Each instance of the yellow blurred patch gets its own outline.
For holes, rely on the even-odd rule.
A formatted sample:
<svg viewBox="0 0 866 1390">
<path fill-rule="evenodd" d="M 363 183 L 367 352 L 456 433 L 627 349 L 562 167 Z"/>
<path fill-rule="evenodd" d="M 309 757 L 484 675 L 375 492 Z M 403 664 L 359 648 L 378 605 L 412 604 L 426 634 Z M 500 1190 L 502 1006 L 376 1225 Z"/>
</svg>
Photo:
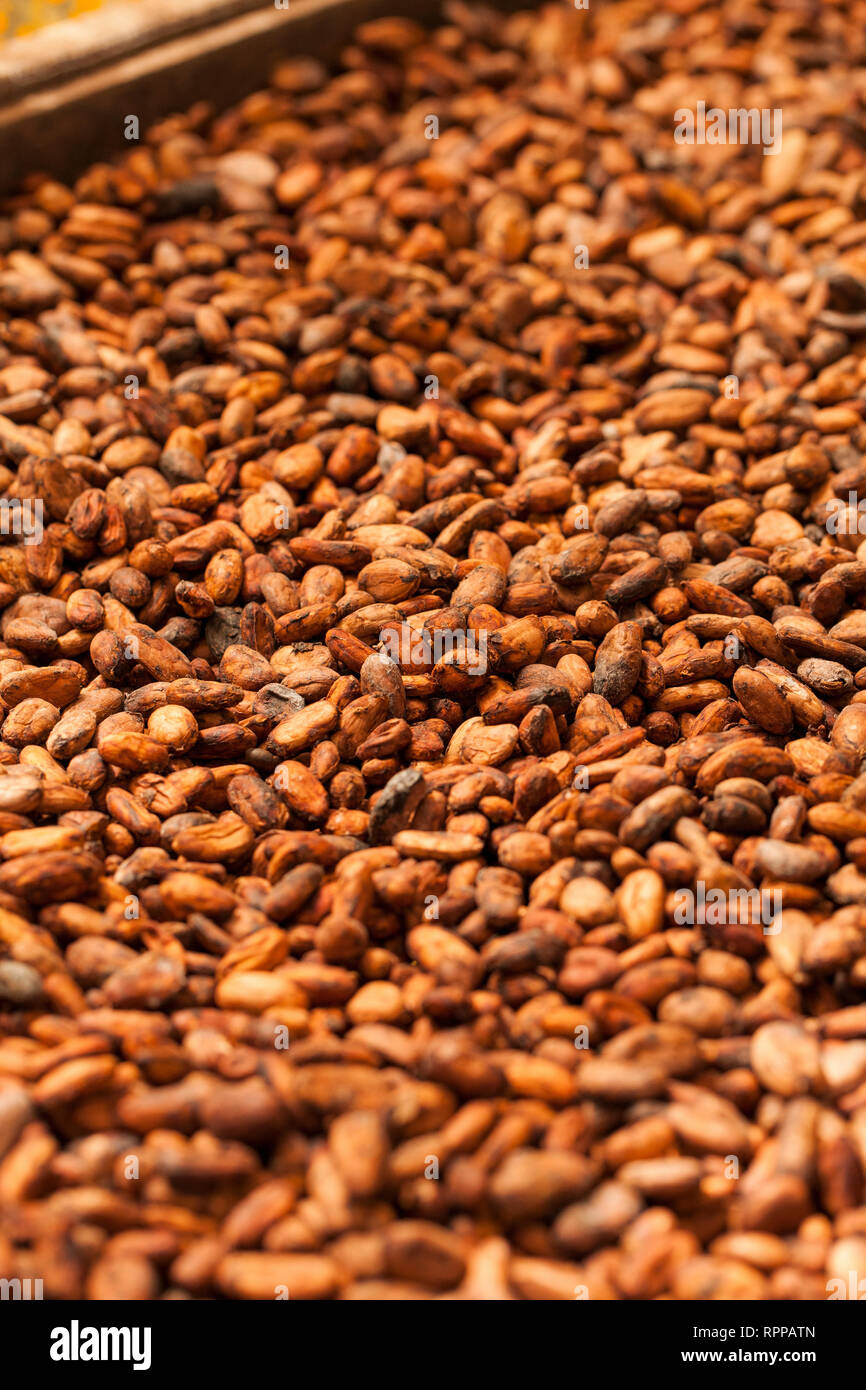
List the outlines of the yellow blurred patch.
<svg viewBox="0 0 866 1390">
<path fill-rule="evenodd" d="M 29 34 L 58 20 L 78 16 L 101 9 L 106 0 L 7 0 L 0 14 L 0 34 L 8 37 Z"/>
</svg>

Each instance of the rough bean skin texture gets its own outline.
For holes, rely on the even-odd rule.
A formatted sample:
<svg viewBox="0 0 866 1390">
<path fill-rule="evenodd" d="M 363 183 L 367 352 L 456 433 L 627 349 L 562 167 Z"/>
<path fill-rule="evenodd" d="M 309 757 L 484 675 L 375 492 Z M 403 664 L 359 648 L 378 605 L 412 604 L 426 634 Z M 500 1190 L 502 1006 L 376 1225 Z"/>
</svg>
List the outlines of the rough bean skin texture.
<svg viewBox="0 0 866 1390">
<path fill-rule="evenodd" d="M 411 1300 L 822 1300 L 866 1275 L 866 548 L 861 526 L 866 440 L 864 165 L 855 93 L 862 88 L 864 7 L 752 8 L 551 5 L 507 18 L 456 0 L 434 32 L 401 18 L 363 24 L 334 73 L 307 57 L 280 64 L 269 88 L 219 116 L 204 103 L 147 131 L 121 162 L 93 166 L 71 188 L 35 175 L 0 213 L 0 1209 L 0 1277 L 43 1279 L 46 1298 Z M 673 117 L 718 67 L 730 108 L 785 104 L 781 150 L 675 142 Z"/>
</svg>

